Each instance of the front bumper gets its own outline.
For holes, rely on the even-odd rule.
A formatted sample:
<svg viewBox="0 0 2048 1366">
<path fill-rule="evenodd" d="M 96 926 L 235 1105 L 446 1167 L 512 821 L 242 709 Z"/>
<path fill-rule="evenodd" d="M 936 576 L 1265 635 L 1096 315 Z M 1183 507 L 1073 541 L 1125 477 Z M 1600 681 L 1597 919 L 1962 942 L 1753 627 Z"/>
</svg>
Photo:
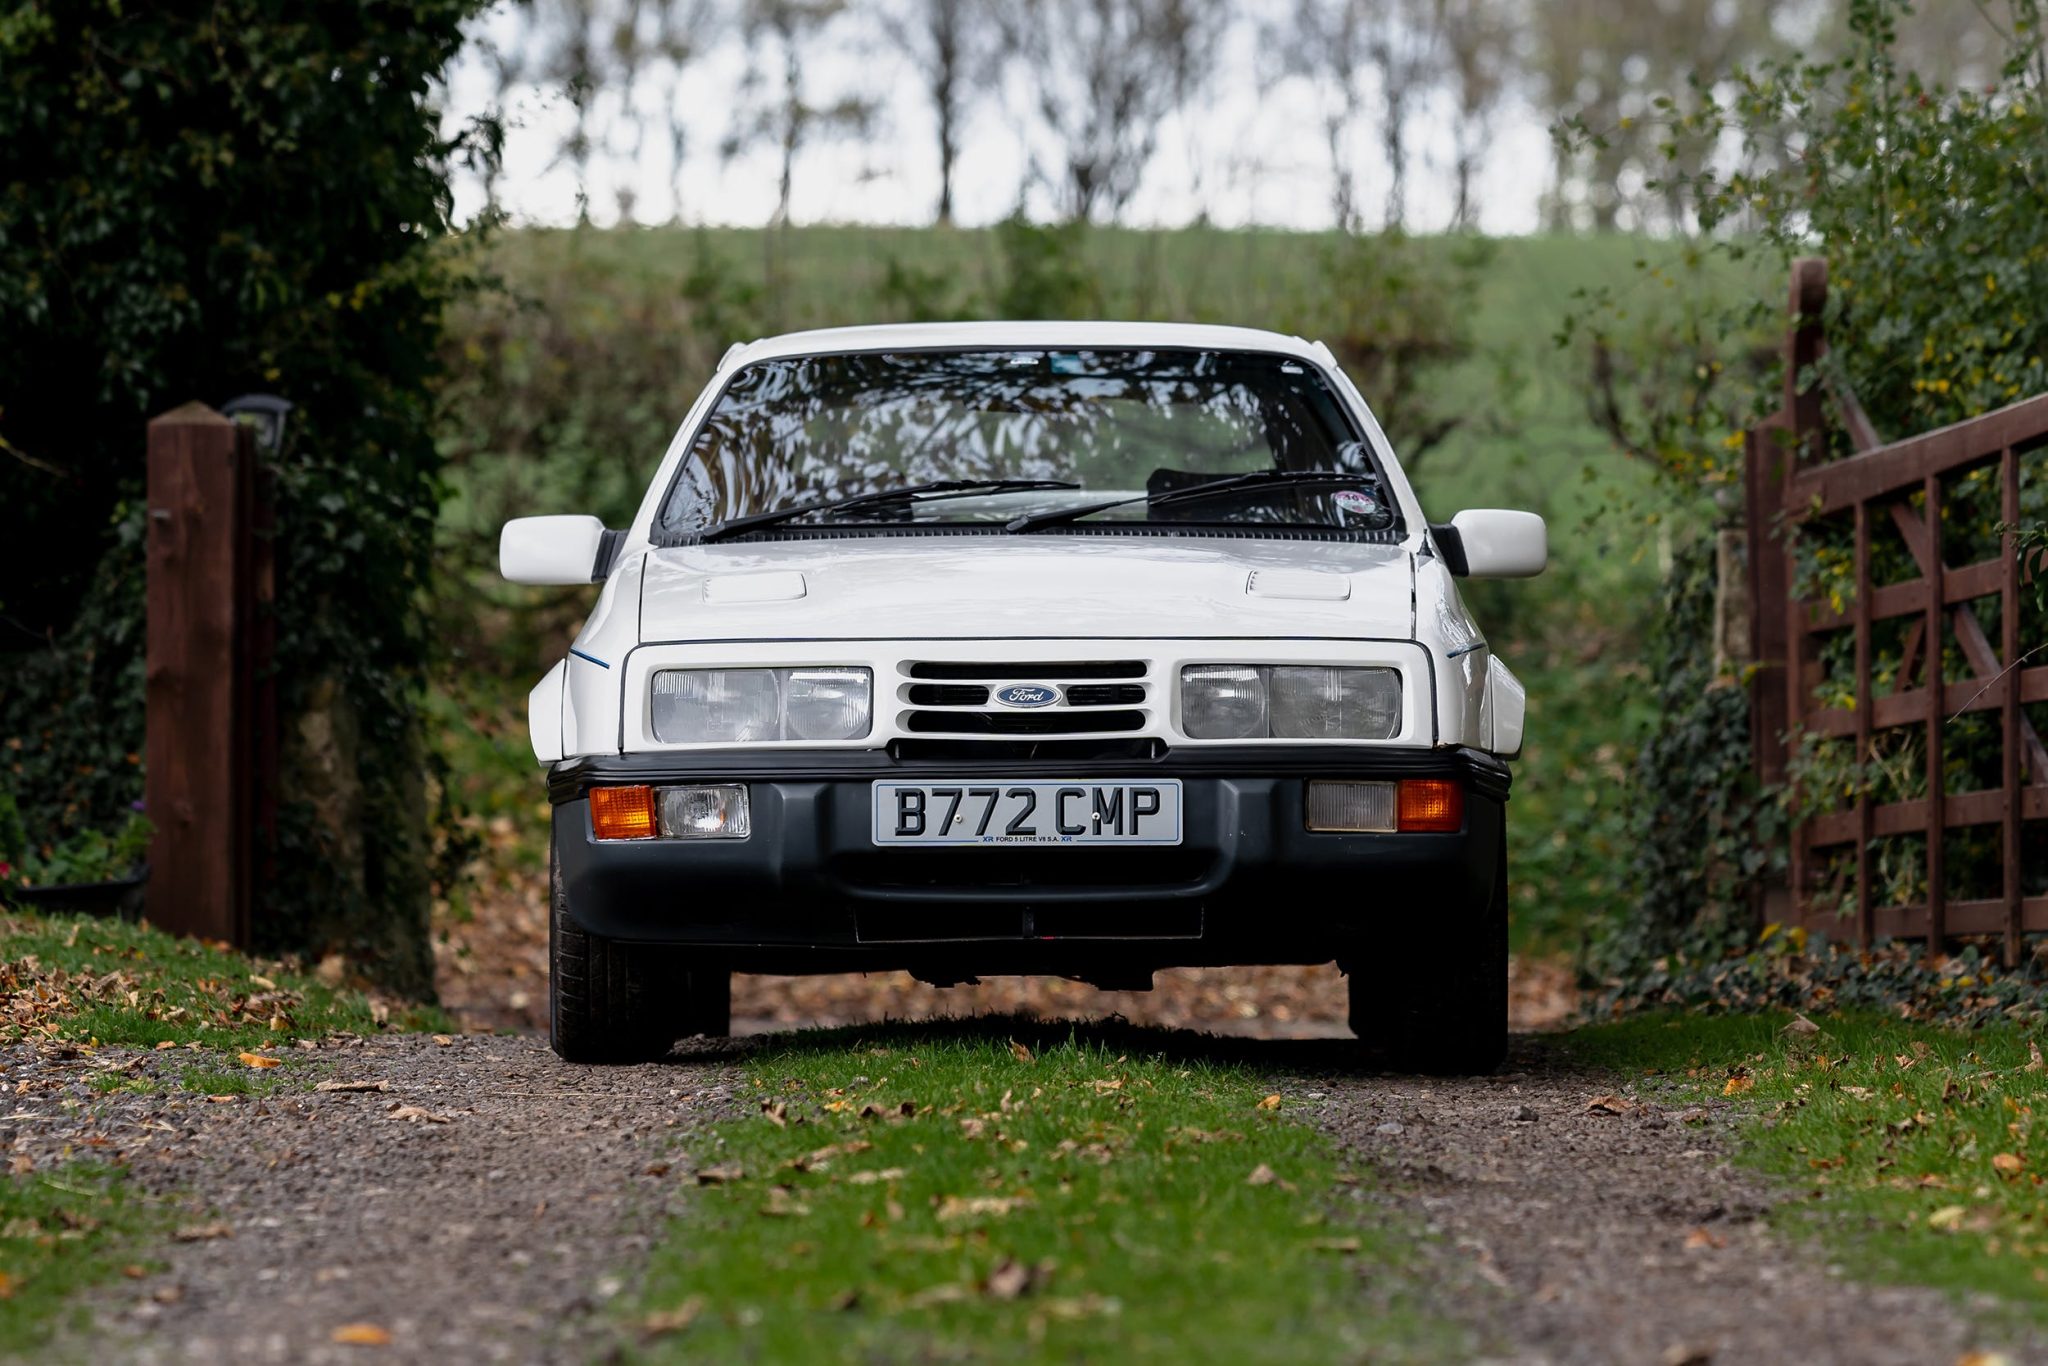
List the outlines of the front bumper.
<svg viewBox="0 0 2048 1366">
<path fill-rule="evenodd" d="M 1405 941 L 1420 931 L 1452 932 L 1486 903 L 1500 856 L 1509 779 L 1506 764 L 1479 751 L 1260 746 L 1182 751 L 1148 759 L 894 759 L 885 751 L 825 751 L 585 758 L 556 765 L 550 773 L 555 851 L 571 916 L 588 931 L 619 940 L 699 946 L 738 970 L 789 973 L 907 968 L 942 981 L 978 974 L 1057 973 L 1107 980 L 1169 966 L 1347 961 Z M 1019 779 L 1085 780 L 1176 778 L 1183 783 L 1183 843 L 1178 847 L 880 847 L 871 840 L 871 785 L 878 780 L 949 783 Z M 597 841 L 592 837 L 587 793 L 593 785 L 736 781 L 750 788 L 753 833 L 742 841 Z M 1465 787 L 1465 828 L 1444 834 L 1311 834 L 1302 816 L 1308 778 L 1454 777 Z"/>
</svg>

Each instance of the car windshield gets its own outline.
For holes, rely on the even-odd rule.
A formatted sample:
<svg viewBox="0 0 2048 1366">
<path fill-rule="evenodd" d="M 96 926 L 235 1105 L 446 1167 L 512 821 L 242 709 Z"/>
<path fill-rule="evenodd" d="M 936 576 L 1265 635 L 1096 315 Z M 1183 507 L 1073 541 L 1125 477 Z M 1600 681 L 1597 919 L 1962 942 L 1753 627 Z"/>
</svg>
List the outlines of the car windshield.
<svg viewBox="0 0 2048 1366">
<path fill-rule="evenodd" d="M 1033 349 L 816 355 L 755 362 L 734 375 L 700 426 L 657 517 L 657 539 L 682 542 L 736 519 L 859 495 L 943 481 L 1055 481 L 1072 487 L 959 488 L 807 512 L 779 525 L 881 526 L 979 522 L 996 531 L 1034 517 L 1126 499 L 1129 503 L 1088 512 L 1073 523 L 1281 524 L 1354 531 L 1398 530 L 1398 518 L 1370 450 L 1317 367 L 1281 355 L 1226 351 Z M 1244 479 L 1196 498 L 1183 495 L 1206 481 L 1277 472 L 1333 472 L 1333 480 Z"/>
</svg>

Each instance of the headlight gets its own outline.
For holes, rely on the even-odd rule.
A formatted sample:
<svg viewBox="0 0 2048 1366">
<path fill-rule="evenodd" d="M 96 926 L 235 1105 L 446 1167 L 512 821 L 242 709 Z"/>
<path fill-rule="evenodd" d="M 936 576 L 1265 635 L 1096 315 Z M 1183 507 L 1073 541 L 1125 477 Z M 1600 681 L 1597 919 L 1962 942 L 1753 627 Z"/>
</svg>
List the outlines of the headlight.
<svg viewBox="0 0 2048 1366">
<path fill-rule="evenodd" d="M 871 674 L 865 669 L 844 668 L 793 670 L 787 677 L 784 696 L 785 738 L 817 740 L 847 740 L 867 735 L 870 723 Z"/>
<path fill-rule="evenodd" d="M 1398 733 L 1401 719 L 1401 683 L 1394 669 L 1287 665 L 1190 665 L 1182 669 L 1181 722 L 1186 735 L 1200 739 L 1281 738 L 1331 740 L 1385 740 Z"/>
<path fill-rule="evenodd" d="M 870 727 L 871 672 L 863 668 L 793 669 L 659 670 L 652 679 L 651 718 L 655 738 L 664 743 L 742 743 L 787 740 L 844 740 L 865 737 Z"/>
<path fill-rule="evenodd" d="M 1398 673 L 1392 669 L 1312 666 L 1274 666 L 1269 672 L 1273 734 L 1279 736 L 1319 739 L 1389 739 L 1399 730 L 1401 695 Z"/>
<path fill-rule="evenodd" d="M 1257 667 L 1237 665 L 1200 665 L 1185 667 L 1182 672 L 1181 703 L 1183 729 L 1192 737 L 1206 739 L 1263 738 L 1269 734 L 1266 684 Z"/>
</svg>

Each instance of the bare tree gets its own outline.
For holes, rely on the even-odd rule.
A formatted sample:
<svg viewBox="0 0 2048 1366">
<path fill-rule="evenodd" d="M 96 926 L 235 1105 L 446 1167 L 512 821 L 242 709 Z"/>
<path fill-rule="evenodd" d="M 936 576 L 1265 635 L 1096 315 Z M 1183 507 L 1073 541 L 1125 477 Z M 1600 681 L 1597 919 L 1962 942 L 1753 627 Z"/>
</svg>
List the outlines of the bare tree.
<svg viewBox="0 0 2048 1366">
<path fill-rule="evenodd" d="M 1469 230 L 1478 226 L 1474 185 L 1491 133 L 1493 116 L 1514 74 L 1514 37 L 1517 20 L 1512 0 L 1438 0 L 1445 73 L 1456 115 L 1453 127 L 1455 203 L 1451 222 L 1453 230 Z"/>
<path fill-rule="evenodd" d="M 1368 0 L 1296 0 L 1295 9 L 1288 22 L 1268 31 L 1267 41 L 1278 53 L 1283 71 L 1302 77 L 1322 92 L 1325 106 L 1322 125 L 1331 178 L 1331 206 L 1336 228 L 1347 233 L 1361 227 L 1352 136 L 1362 115 L 1366 95 L 1360 79 L 1369 69 L 1366 49 Z"/>
<path fill-rule="evenodd" d="M 1396 227 L 1405 222 L 1408 159 L 1408 125 L 1416 106 L 1442 72 L 1440 9 L 1447 0 L 1295 0 L 1289 23 L 1276 34 L 1284 68 L 1321 89 L 1325 95 L 1324 138 L 1331 169 L 1333 214 L 1340 229 L 1353 232 L 1363 225 L 1356 176 L 1356 137 L 1370 97 L 1378 99 L 1377 134 L 1389 179 L 1385 213 L 1387 226 Z"/>
<path fill-rule="evenodd" d="M 1378 78 L 1381 100 L 1380 139 L 1389 177 L 1385 216 L 1386 227 L 1395 228 L 1405 225 L 1408 157 L 1408 125 L 1416 103 L 1435 83 L 1441 70 L 1442 44 L 1439 22 L 1439 0 L 1379 0 L 1372 5 L 1365 52 Z"/>
<path fill-rule="evenodd" d="M 937 222 L 950 224 L 954 215 L 954 180 L 962 133 L 975 103 L 983 97 L 1001 68 L 1001 34 L 988 0 L 897 0 L 882 10 L 879 20 L 883 34 L 915 65 L 934 116 L 940 184 L 936 209 Z"/>
<path fill-rule="evenodd" d="M 778 200 L 773 221 L 779 225 L 790 221 L 795 159 L 806 144 L 817 139 L 841 136 L 865 129 L 874 107 L 863 95 L 848 93 L 817 103 L 805 72 L 811 44 L 847 9 L 847 0 L 749 0 L 741 25 L 753 52 L 753 63 L 742 86 L 748 101 L 726 140 L 724 149 L 728 157 L 759 141 L 771 144 L 779 156 Z"/>
<path fill-rule="evenodd" d="M 1704 145 L 1682 145 L 1667 157 L 1654 102 L 1659 96 L 1681 96 L 1692 81 L 1711 86 L 1734 68 L 1774 50 L 1777 21 L 1793 6 L 1786 0 L 1667 0 L 1653 5 L 1634 0 L 1557 0 L 1530 6 L 1535 48 L 1531 68 L 1533 94 L 1553 121 L 1573 120 L 1594 137 L 1559 141 L 1556 180 L 1547 214 L 1553 228 L 1571 228 L 1580 217 L 1599 231 L 1617 227 L 1627 212 L 1639 227 L 1661 214 L 1668 223 L 1685 221 L 1684 176 L 1667 176 L 1662 203 L 1630 198 L 1652 168 L 1701 165 L 1713 150 Z"/>
<path fill-rule="evenodd" d="M 721 26 L 725 0 L 524 0 L 524 30 L 515 44 L 480 43 L 502 101 L 520 85 L 559 88 L 568 100 L 574 118 L 556 151 L 555 164 L 568 164 L 576 181 L 579 219 L 588 220 L 593 167 L 605 153 L 617 152 L 631 165 L 647 134 L 632 92 L 642 80 L 659 76 L 663 82 L 675 217 L 680 217 L 685 130 L 681 113 L 686 73 Z M 632 215 L 634 188 L 621 182 L 610 189 L 623 217 Z"/>
<path fill-rule="evenodd" d="M 1215 33 L 1228 16 L 1227 0 L 1040 0 L 1030 5 L 1013 5 L 1004 12 L 1004 39 L 1030 79 L 1038 122 L 1057 147 L 1059 166 L 1049 176 L 1060 213 L 1072 222 L 1119 215 L 1133 197 L 1156 151 L 1161 122 L 1205 87 L 1212 70 Z"/>
</svg>

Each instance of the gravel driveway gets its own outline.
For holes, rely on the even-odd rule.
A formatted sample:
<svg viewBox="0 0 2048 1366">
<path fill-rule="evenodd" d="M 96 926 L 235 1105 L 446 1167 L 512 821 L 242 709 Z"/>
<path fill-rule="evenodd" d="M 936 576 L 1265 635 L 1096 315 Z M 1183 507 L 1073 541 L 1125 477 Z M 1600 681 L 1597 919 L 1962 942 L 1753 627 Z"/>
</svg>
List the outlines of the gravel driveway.
<svg viewBox="0 0 2048 1366">
<path fill-rule="evenodd" d="M 0 1126 L 0 1140 L 40 1162 L 94 1134 L 107 1138 L 150 1188 L 180 1191 L 183 1240 L 169 1245 L 167 1271 L 102 1292 L 98 1338 L 63 1341 L 59 1355 L 89 1360 L 263 1362 L 597 1359 L 617 1346 L 601 1303 L 624 1289 L 649 1235 L 682 1198 L 701 1125 L 743 1112 L 732 1088 L 748 1043 L 686 1048 L 662 1065 L 602 1070 L 562 1065 L 532 1036 L 347 1040 L 288 1055 L 287 1082 L 383 1083 L 389 1090 L 303 1092 L 217 1102 L 177 1089 L 179 1052 L 65 1058 L 23 1047 L 0 1050 L 15 1109 Z M 1444 1082 L 1358 1073 L 1343 1046 L 1321 1041 L 1197 1041 L 1180 1034 L 1172 1046 L 1271 1067 L 1311 1118 L 1386 1174 L 1385 1189 L 1360 1196 L 1437 1235 L 1427 1243 L 1436 1310 L 1465 1323 L 1498 1359 L 1519 1362 L 1956 1363 L 1975 1343 L 1969 1321 L 1932 1293 L 1862 1288 L 1834 1277 L 1810 1249 L 1787 1247 L 1760 1222 L 1772 1194 L 1726 1162 L 1731 1118 L 1719 1104 L 1692 1110 L 1631 1098 L 1589 1114 L 1588 1101 L 1616 1089 L 1613 1078 L 1572 1068 L 1542 1036 L 1518 1038 L 1509 1066 L 1492 1079 Z M 163 1093 L 99 1095 L 84 1082 L 109 1064 L 165 1080 Z M 391 1340 L 374 1354 L 335 1340 L 349 1325 L 372 1325 Z"/>
</svg>

